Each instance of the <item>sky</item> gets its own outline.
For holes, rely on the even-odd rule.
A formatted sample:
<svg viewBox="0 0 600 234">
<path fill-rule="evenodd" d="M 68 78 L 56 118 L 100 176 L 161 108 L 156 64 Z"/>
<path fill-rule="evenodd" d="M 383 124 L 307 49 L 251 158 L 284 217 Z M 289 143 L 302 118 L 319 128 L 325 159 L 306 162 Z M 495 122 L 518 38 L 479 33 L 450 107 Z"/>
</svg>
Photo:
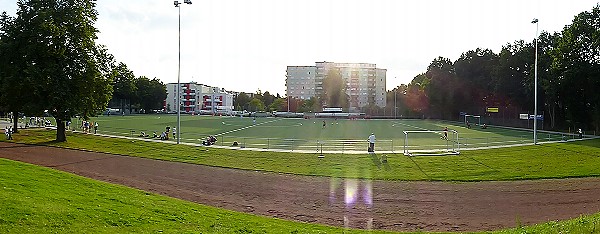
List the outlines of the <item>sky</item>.
<svg viewBox="0 0 600 234">
<path fill-rule="evenodd" d="M 539 18 L 539 31 L 558 32 L 573 21 L 574 16 L 584 11 L 589 11 L 598 4 L 598 0 L 495 0 L 269 0 L 192 0 L 192 5 L 182 4 L 179 9 L 175 7 L 172 0 L 98 0 L 96 8 L 99 14 L 95 27 L 99 30 L 97 43 L 105 45 L 118 62 L 123 62 L 138 76 L 155 77 L 166 83 L 177 82 L 178 70 L 178 18 L 181 11 L 181 82 L 195 82 L 241 92 L 268 91 L 285 97 L 285 78 L 287 66 L 312 66 L 316 61 L 371 63 L 387 70 L 387 89 L 391 90 L 398 85 L 408 83 L 417 75 L 424 72 L 433 59 L 441 56 L 455 61 L 464 52 L 478 48 L 486 48 L 498 53 L 504 45 L 518 40 L 533 41 L 536 34 L 536 25 L 530 22 L 535 18 Z M 0 0 L 0 10 L 15 16 L 16 1 Z"/>
</svg>

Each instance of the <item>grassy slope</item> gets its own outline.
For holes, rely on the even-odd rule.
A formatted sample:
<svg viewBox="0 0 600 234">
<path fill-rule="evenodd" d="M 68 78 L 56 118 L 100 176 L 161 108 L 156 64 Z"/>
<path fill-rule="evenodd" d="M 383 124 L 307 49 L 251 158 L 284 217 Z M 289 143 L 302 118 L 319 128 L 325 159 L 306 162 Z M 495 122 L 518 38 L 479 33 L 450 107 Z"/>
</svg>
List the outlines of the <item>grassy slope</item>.
<svg viewBox="0 0 600 234">
<path fill-rule="evenodd" d="M 320 225 L 301 223 L 275 219 L 219 209 L 144 192 L 142 191 L 97 181 L 50 169 L 12 161 L 0 159 L 0 216 L 0 233 L 169 233 L 317 233 L 368 233 L 359 230 L 348 230 Z M 371 233 L 386 233 L 376 231 Z"/>
<path fill-rule="evenodd" d="M 52 143 L 55 133 L 51 131 L 37 131 L 33 130 L 14 135 L 17 142 L 57 146 L 164 160 L 223 167 L 307 175 L 328 176 L 390 180 L 476 181 L 581 177 L 600 176 L 600 139 L 569 143 L 546 144 L 542 145 L 472 151 L 464 151 L 460 156 L 424 157 L 406 157 L 400 154 L 388 155 L 388 162 L 383 165 L 379 159 L 382 155 L 371 156 L 367 154 L 357 155 L 327 154 L 324 159 L 319 159 L 316 154 L 310 154 L 261 152 L 194 147 L 179 145 L 154 143 L 121 139 L 103 138 L 85 134 L 69 134 L 67 143 Z"/>
</svg>

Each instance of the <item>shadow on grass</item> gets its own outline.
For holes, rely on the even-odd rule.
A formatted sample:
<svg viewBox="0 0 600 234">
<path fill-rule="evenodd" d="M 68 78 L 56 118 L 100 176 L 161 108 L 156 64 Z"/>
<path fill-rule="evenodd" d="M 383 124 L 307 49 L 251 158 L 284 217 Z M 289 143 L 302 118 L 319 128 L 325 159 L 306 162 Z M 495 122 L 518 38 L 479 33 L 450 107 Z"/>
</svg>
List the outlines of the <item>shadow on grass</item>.
<svg viewBox="0 0 600 234">
<path fill-rule="evenodd" d="M 476 163 L 485 167 L 495 172 L 498 172 L 498 170 L 474 158 L 468 156 L 464 156 L 467 158 L 471 159 L 471 160 L 476 162 Z"/>
<path fill-rule="evenodd" d="M 431 180 L 431 178 L 420 166 L 413 158 L 414 157 L 409 156 L 408 157 L 417 167 L 428 179 L 429 180 Z"/>
<path fill-rule="evenodd" d="M 540 145 L 543 147 L 556 149 L 566 151 L 566 152 L 578 154 L 587 156 L 596 157 L 600 156 L 600 155 L 595 155 L 588 153 L 576 150 L 571 149 L 571 147 L 569 147 L 563 144 L 553 144 L 547 145 L 543 144 L 545 145 Z M 597 148 L 600 148 L 599 146 L 595 145 L 581 144 L 577 144 L 580 142 L 575 143 L 568 143 L 577 145 L 586 146 Z M 600 141 L 596 141 L 595 144 L 600 144 Z"/>
<path fill-rule="evenodd" d="M 35 145 L 30 145 L 18 143 L 7 141 L 0 141 L 3 143 L 8 143 L 12 145 L 10 145 L 0 146 L 0 149 L 4 149 L 19 148 L 24 148 L 35 147 Z"/>
<path fill-rule="evenodd" d="M 580 140 L 572 142 L 569 143 L 571 144 L 585 146 L 597 148 L 600 148 L 600 139 L 588 139 L 590 140 L 583 139 L 585 140 Z"/>
<path fill-rule="evenodd" d="M 378 169 L 381 169 L 382 163 L 379 158 L 375 153 L 369 153 L 369 155 L 374 165 L 377 166 Z"/>
<path fill-rule="evenodd" d="M 373 153 L 370 153 L 369 155 L 374 165 L 377 166 L 378 169 L 382 169 L 383 168 L 384 170 L 389 171 L 391 168 L 388 163 L 388 155 L 383 154 L 381 157 L 381 159 L 377 154 Z"/>
</svg>

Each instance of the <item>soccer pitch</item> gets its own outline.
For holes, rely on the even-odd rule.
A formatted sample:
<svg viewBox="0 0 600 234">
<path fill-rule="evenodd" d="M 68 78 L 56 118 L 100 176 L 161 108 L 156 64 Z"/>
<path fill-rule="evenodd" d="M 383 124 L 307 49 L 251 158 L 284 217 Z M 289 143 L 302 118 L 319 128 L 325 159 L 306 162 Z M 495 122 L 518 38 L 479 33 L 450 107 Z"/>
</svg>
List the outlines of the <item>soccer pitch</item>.
<svg viewBox="0 0 600 234">
<path fill-rule="evenodd" d="M 414 134 L 409 135 L 409 147 L 420 150 L 444 148 L 460 146 L 461 149 L 524 144 L 533 143 L 533 134 L 530 130 L 504 128 L 489 126 L 486 130 L 474 125 L 469 129 L 461 123 L 457 122 L 430 120 L 385 120 L 369 119 L 365 120 L 333 119 L 299 119 L 277 118 L 256 118 L 256 124 L 252 117 L 198 116 L 182 115 L 181 120 L 181 142 L 200 144 L 207 136 L 212 135 L 216 136 L 218 140 L 216 145 L 223 146 L 232 146 L 234 142 L 238 142 L 238 147 L 264 149 L 322 151 L 366 151 L 368 134 L 374 133 L 377 138 L 376 151 L 393 152 L 401 153 L 404 149 L 405 141 L 404 131 L 421 131 L 432 130 L 437 132 Z M 101 116 L 90 120 L 99 123 L 98 133 L 112 135 L 139 137 L 141 130 L 152 137 L 154 131 L 158 135 L 165 130 L 166 126 L 177 127 L 176 115 L 135 115 L 133 116 Z M 538 132 L 538 141 L 554 141 L 569 138 L 564 134 L 556 133 Z M 459 133 L 457 137 L 450 133 L 447 140 L 441 139 L 441 131 L 446 127 Z M 169 141 L 175 141 L 172 132 Z M 74 121 L 74 126 L 79 126 L 78 122 Z"/>
</svg>

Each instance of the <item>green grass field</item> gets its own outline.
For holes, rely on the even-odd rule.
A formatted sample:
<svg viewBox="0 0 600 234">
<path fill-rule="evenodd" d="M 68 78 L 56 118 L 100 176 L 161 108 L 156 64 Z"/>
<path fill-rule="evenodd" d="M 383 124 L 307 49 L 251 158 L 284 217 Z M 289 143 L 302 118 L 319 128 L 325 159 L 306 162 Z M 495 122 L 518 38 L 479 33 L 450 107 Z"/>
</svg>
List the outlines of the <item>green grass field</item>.
<svg viewBox="0 0 600 234">
<path fill-rule="evenodd" d="M 216 135 L 218 139 L 218 145 L 230 146 L 235 140 L 243 147 L 251 148 L 316 151 L 322 148 L 326 151 L 366 151 L 366 139 L 370 133 L 374 133 L 377 137 L 376 151 L 403 152 L 405 137 L 403 131 L 426 130 L 441 130 L 445 127 L 457 131 L 461 148 L 471 148 L 531 143 L 533 137 L 531 132 L 525 130 L 490 127 L 482 130 L 479 126 L 474 126 L 470 129 L 458 122 L 454 122 L 419 120 L 384 120 L 310 119 L 257 118 L 255 125 L 252 118 L 195 116 L 185 115 L 181 119 L 182 132 L 180 132 L 182 142 L 199 143 L 208 135 Z M 110 135 L 137 136 L 143 131 L 151 136 L 153 132 L 160 133 L 165 130 L 165 126 L 176 127 L 176 115 L 138 115 L 136 116 L 100 116 L 91 120 L 100 123 L 99 132 Z M 408 137 L 410 150 L 443 149 L 458 145 L 451 143 L 455 140 L 453 134 L 449 135 L 451 141 L 440 140 L 441 132 L 412 134 Z M 539 133 L 539 141 L 559 140 L 563 138 L 563 134 Z M 325 120 L 326 127 L 322 127 Z M 75 120 L 74 126 L 78 125 Z"/>
<path fill-rule="evenodd" d="M 600 139 L 560 143 L 469 151 L 465 151 L 457 156 L 435 156 L 407 157 L 401 154 L 388 154 L 388 163 L 382 163 L 380 159 L 383 154 L 370 155 L 366 153 L 362 154 L 325 154 L 325 158 L 318 158 L 318 153 L 265 152 L 199 147 L 125 139 L 100 137 L 89 134 L 68 133 L 67 142 L 55 143 L 55 131 L 32 130 L 23 132 L 14 136 L 16 142 L 80 149 L 124 155 L 221 167 L 305 175 L 374 179 L 379 180 L 471 181 L 512 180 L 554 178 L 587 177 L 600 175 Z"/>
</svg>

